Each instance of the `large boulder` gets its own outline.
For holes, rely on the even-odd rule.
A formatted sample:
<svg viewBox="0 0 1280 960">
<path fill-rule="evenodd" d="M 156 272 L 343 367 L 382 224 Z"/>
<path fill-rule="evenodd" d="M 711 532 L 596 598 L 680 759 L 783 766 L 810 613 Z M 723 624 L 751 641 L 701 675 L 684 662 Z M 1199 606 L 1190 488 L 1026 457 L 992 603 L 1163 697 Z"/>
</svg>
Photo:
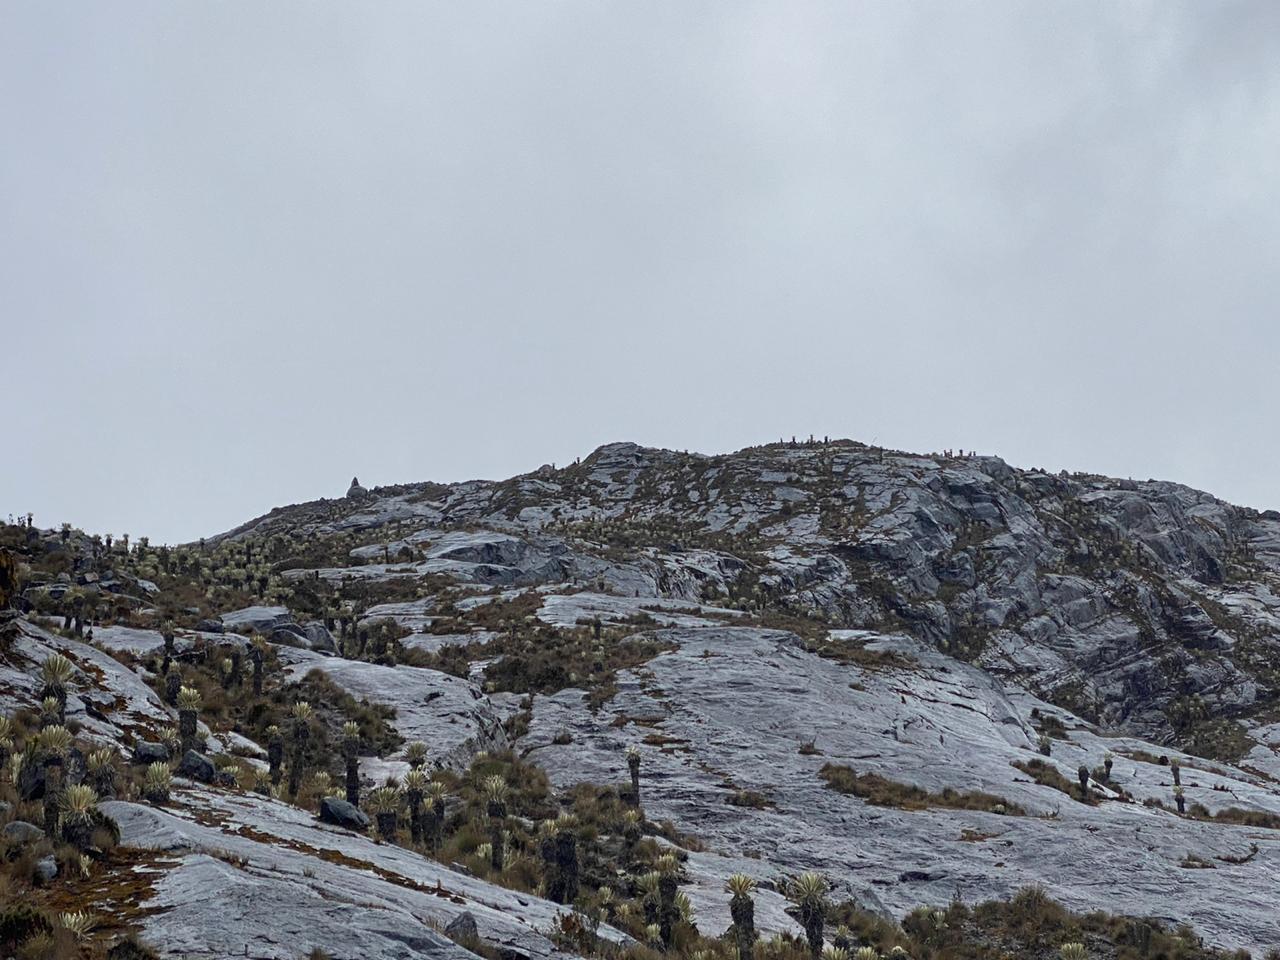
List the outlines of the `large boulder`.
<svg viewBox="0 0 1280 960">
<path fill-rule="evenodd" d="M 338 647 L 335 639 L 329 630 L 321 622 L 313 621 L 305 624 L 304 631 L 308 647 L 313 651 L 321 653 L 338 654 Z"/>
<path fill-rule="evenodd" d="M 159 762 L 166 762 L 171 758 L 167 744 L 144 741 L 139 741 L 134 747 L 132 758 L 133 763 L 143 765 Z"/>
<path fill-rule="evenodd" d="M 342 799 L 334 797 L 326 797 L 321 800 L 320 809 L 320 818 L 322 822 L 361 832 L 365 831 L 369 827 L 370 821 L 369 817 L 352 804 Z"/>
<path fill-rule="evenodd" d="M 178 775 L 204 783 L 213 783 L 217 777 L 217 769 L 211 760 L 194 750 L 188 750 L 183 757 L 176 771 Z"/>
<path fill-rule="evenodd" d="M 268 637 L 269 642 L 280 645 L 305 647 L 309 645 L 306 632 L 302 627 L 295 623 L 289 622 L 276 625 L 271 631 Z"/>
<path fill-rule="evenodd" d="M 235 632 L 243 632 L 247 631 L 268 634 L 277 627 L 291 622 L 292 618 L 287 608 L 282 606 L 253 606 L 222 614 L 220 619 L 225 629 Z"/>
<path fill-rule="evenodd" d="M 444 929 L 445 935 L 458 942 L 478 940 L 479 934 L 476 919 L 470 911 L 463 911 L 447 924 Z"/>
</svg>

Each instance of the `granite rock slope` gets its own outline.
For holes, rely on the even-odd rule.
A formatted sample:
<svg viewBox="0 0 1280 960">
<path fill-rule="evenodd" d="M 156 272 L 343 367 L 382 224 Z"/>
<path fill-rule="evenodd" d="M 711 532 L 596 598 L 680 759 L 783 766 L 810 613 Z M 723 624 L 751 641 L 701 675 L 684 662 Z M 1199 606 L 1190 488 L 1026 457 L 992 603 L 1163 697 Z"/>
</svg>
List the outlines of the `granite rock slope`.
<svg viewBox="0 0 1280 960">
<path fill-rule="evenodd" d="M 39 663 L 56 650 L 75 663 L 66 714 L 87 738 L 129 750 L 176 724 L 175 712 L 151 690 L 167 616 L 187 617 L 174 631 L 180 658 L 262 637 L 286 691 L 316 670 L 359 704 L 389 706 L 386 723 L 404 741 L 425 741 L 433 764 L 460 771 L 478 755 L 511 749 L 544 770 L 556 791 L 627 782 L 626 747 L 642 751 L 641 800 L 648 817 L 696 839 L 680 852 L 699 929 L 717 935 L 730 924 L 725 879 L 737 871 L 759 879 L 755 920 L 762 933 L 799 930 L 780 891 L 800 871 L 818 870 L 842 899 L 897 920 L 915 906 L 1002 899 L 1034 883 L 1070 907 L 1192 924 L 1212 945 L 1262 951 L 1280 942 L 1272 895 L 1280 854 L 1280 515 L 1237 508 L 1178 484 L 1016 469 L 993 457 L 906 454 L 844 442 L 775 444 L 715 458 L 613 443 L 579 462 L 503 481 L 362 488 L 349 497 L 282 508 L 189 551 L 179 562 L 190 581 L 118 571 L 107 582 L 131 585 L 89 642 L 48 612 L 103 564 L 95 549 L 68 541 L 86 572 L 33 586 L 0 664 L 0 707 L 7 714 L 36 707 Z M 485 942 L 510 960 L 556 954 L 550 931 L 563 909 L 396 846 L 320 824 L 314 813 L 231 787 L 182 783 L 166 809 L 118 800 L 105 807 L 122 827 L 121 843 L 154 870 L 141 929 L 166 955 L 292 957 L 314 943 L 336 957 L 462 956 L 467 952 L 438 931 L 468 910 Z M 364 788 L 407 770 L 403 745 L 359 757 Z M 248 726 L 209 733 L 209 750 L 264 762 Z M 1171 763 L 1179 764 L 1189 815 L 1175 813 Z M 879 786 L 874 797 L 841 792 L 855 776 Z M 633 641 L 647 644 L 643 657 L 617 653 Z"/>
<path fill-rule="evenodd" d="M 286 667 L 286 675 L 297 680 L 313 670 L 319 670 L 344 690 L 357 698 L 394 706 L 396 713 L 393 725 L 406 741 L 430 741 L 434 757 L 441 766 L 465 766 L 469 758 L 479 751 L 497 751 L 509 745 L 498 713 L 474 683 L 438 671 L 402 665 L 392 667 L 355 660 L 326 656 L 291 648 L 278 648 L 278 655 Z"/>
<path fill-rule="evenodd" d="M 917 905 L 1005 898 L 1023 886 L 1040 883 L 1068 906 L 1191 923 L 1224 945 L 1257 949 L 1280 939 L 1280 928 L 1270 907 L 1270 879 L 1280 861 L 1280 832 L 1177 817 L 1170 809 L 1143 806 L 1148 799 L 1173 807 L 1169 767 L 1155 762 L 1150 743 L 1099 736 L 1090 724 L 906 637 L 866 637 L 867 649 L 912 658 L 910 665 L 862 668 L 817 656 L 791 634 L 750 629 L 663 630 L 679 646 L 621 680 L 619 694 L 594 714 L 578 690 L 538 699 L 528 734 L 519 744 L 559 783 L 625 780 L 627 745 L 643 750 L 645 807 L 703 838 L 712 854 L 691 854 L 704 915 L 727 923 L 727 894 L 722 893 L 728 858 L 824 873 L 840 893 L 896 917 Z M 1230 807 L 1280 814 L 1280 794 L 1269 778 L 1165 751 L 1182 765 L 1187 799 L 1215 812 Z M 981 791 L 997 798 L 980 809 L 904 809 L 874 805 L 828 788 L 818 772 L 829 763 L 930 791 Z M 1078 766 L 1100 767 L 1108 750 L 1116 755 L 1111 782 L 1092 782 L 1095 805 L 1034 781 L 1014 764 L 1041 759 L 1074 785 Z M 1039 756 L 1034 724 L 1052 716 L 1064 732 L 1048 759 Z M 1218 869 L 1186 869 L 1187 855 L 1200 856 Z M 996 812 L 995 802 L 1022 808 L 1024 815 Z M 747 790 L 760 798 L 742 805 Z"/>
<path fill-rule="evenodd" d="M 1222 740 L 1220 728 L 1196 729 L 1200 704 L 1219 722 L 1268 716 L 1276 707 L 1280 593 L 1280 514 L 1244 510 L 1176 483 L 1014 469 L 996 457 L 910 455 L 843 442 L 755 447 L 724 456 L 689 455 L 619 443 L 602 447 L 580 463 L 499 482 L 379 488 L 357 504 L 331 500 L 278 511 L 227 536 L 353 534 L 372 542 L 353 551 L 355 561 L 407 549 L 412 561 L 319 569 L 321 577 L 386 578 L 440 572 L 474 583 L 517 585 L 559 583 L 626 596 L 716 602 L 817 616 L 834 626 L 906 632 L 1018 682 L 1102 725 L 1165 741 Z"/>
<path fill-rule="evenodd" d="M 146 927 L 148 939 L 166 955 L 209 958 L 239 956 L 291 960 L 318 946 L 332 956 L 392 960 L 423 956 L 450 958 L 474 957 L 439 931 L 464 912 L 471 913 L 485 942 L 514 956 L 545 958 L 561 954 L 546 936 L 564 907 L 473 879 L 401 848 L 320 824 L 299 809 L 250 794 L 235 797 L 193 788 L 179 793 L 173 810 L 120 802 L 105 803 L 104 810 L 120 824 L 124 844 L 159 855 L 158 874 L 147 893 L 146 907 L 155 911 Z M 621 942 L 621 935 L 605 927 L 604 934 Z"/>
</svg>

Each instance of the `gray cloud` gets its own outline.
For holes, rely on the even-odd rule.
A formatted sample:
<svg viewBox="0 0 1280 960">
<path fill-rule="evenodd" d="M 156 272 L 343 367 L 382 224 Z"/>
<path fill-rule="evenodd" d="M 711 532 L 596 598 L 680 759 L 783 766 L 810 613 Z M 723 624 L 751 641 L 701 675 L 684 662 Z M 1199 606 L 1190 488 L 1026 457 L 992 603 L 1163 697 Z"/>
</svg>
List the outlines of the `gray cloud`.
<svg viewBox="0 0 1280 960">
<path fill-rule="evenodd" d="M 509 475 L 619 439 L 716 452 L 793 433 L 829 433 L 918 450 L 973 446 L 1021 464 L 1177 479 L 1257 507 L 1276 507 L 1280 221 L 1280 5 L 1263 3 L 477 3 L 67 4 L 13 1 L 0 10 L 0 298 L 11 429 L 0 485 L 0 510 L 175 541 L 217 531 L 281 503 L 341 493 L 353 472 L 367 483 Z"/>
</svg>

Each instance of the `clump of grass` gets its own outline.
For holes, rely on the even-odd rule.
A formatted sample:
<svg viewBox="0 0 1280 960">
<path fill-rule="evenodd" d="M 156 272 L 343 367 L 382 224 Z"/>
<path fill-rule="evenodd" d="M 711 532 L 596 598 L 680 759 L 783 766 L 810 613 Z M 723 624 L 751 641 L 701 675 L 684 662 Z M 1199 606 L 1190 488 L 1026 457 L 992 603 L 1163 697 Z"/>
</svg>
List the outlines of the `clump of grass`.
<svg viewBox="0 0 1280 960">
<path fill-rule="evenodd" d="M 1216 869 L 1215 865 L 1211 862 L 1195 854 L 1188 853 L 1179 864 L 1183 869 Z"/>
<path fill-rule="evenodd" d="M 535 618 L 544 598 L 530 589 L 510 598 L 497 597 L 488 603 L 461 609 L 449 603 L 442 604 L 430 631 L 444 634 L 467 633 L 480 628 L 498 634 L 486 643 L 453 644 L 433 654 L 402 648 L 399 653 L 401 663 L 434 669 L 462 677 L 468 676 L 472 660 L 486 659 L 485 684 L 490 691 L 551 694 L 574 686 L 588 691 L 591 708 L 596 709 L 614 694 L 616 672 L 642 665 L 663 652 L 674 648 L 672 643 L 636 631 L 646 624 L 634 623 L 601 629 L 595 623 L 563 628 L 547 624 Z"/>
<path fill-rule="evenodd" d="M 384 756 L 399 748 L 403 741 L 390 722 L 396 716 L 393 708 L 363 700 L 359 701 L 332 681 L 320 669 L 313 669 L 299 682 L 279 687 L 249 707 L 241 725 L 243 732 L 264 746 L 269 740 L 268 729 L 274 725 L 288 730 L 290 712 L 299 700 L 312 705 L 312 732 L 305 746 L 304 764 L 309 769 L 324 769 L 336 774 L 346 769 L 341 746 L 347 737 L 343 729 L 348 721 L 357 724 L 360 745 L 377 755 Z"/>
<path fill-rule="evenodd" d="M 846 665 L 854 665 L 870 671 L 910 669 L 916 665 L 916 661 L 910 657 L 899 652 L 867 649 L 865 640 L 837 637 L 824 636 L 805 640 L 805 648 L 818 656 Z"/>
<path fill-rule="evenodd" d="M 489 665 L 485 671 L 486 687 L 496 691 L 552 694 L 570 687 L 579 687 L 591 692 L 590 705 L 596 709 L 616 691 L 614 677 L 619 670 L 631 669 L 646 663 L 660 653 L 673 648 L 671 643 L 645 637 L 630 637 L 597 642 L 589 629 L 560 630 L 553 628 L 539 629 L 537 641 L 517 641 L 511 644 L 499 644 L 497 651 L 492 643 L 484 647 L 488 656 L 501 651 L 504 646 L 512 648 Z"/>
<path fill-rule="evenodd" d="M 1245 810 L 1240 808 L 1230 807 L 1211 813 L 1202 804 L 1193 804 L 1190 809 L 1191 816 L 1201 819 L 1256 828 L 1273 829 L 1280 829 L 1280 815 L 1264 811 Z"/>
<path fill-rule="evenodd" d="M 1187 753 L 1210 760 L 1237 764 L 1257 743 L 1249 736 L 1243 725 L 1234 719 L 1217 717 L 1206 719 L 1193 725 L 1181 734 Z"/>
<path fill-rule="evenodd" d="M 777 806 L 769 797 L 762 793 L 750 789 L 734 791 L 728 798 L 726 802 L 735 806 L 756 809 L 768 809 Z"/>
<path fill-rule="evenodd" d="M 1054 766 L 1039 759 L 1035 758 L 1027 761 L 1013 761 L 1012 766 L 1032 777 L 1035 783 L 1055 789 L 1069 796 L 1074 800 L 1089 805 L 1097 805 L 1097 800 L 1092 796 L 1083 800 L 1077 784 L 1063 776 Z"/>
<path fill-rule="evenodd" d="M 937 793 L 931 792 L 917 786 L 893 781 L 873 773 L 859 774 L 850 767 L 827 763 L 818 772 L 829 788 L 848 795 L 856 796 L 873 805 L 910 810 L 923 810 L 938 808 L 978 810 L 1018 816 L 1025 815 L 1025 810 L 1011 801 L 995 795 L 979 791 L 958 791 L 948 787 Z"/>
</svg>

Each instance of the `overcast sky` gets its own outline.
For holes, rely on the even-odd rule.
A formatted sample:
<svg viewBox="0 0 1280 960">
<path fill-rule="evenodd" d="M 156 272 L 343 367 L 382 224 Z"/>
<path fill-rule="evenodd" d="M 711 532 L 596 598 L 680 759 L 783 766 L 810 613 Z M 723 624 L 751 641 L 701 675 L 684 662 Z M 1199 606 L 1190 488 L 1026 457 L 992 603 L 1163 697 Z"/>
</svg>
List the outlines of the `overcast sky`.
<svg viewBox="0 0 1280 960">
<path fill-rule="evenodd" d="M 342 494 L 354 473 L 366 484 L 511 476 L 618 439 L 712 453 L 810 431 L 914 450 L 973 447 L 1019 464 L 1181 480 L 1247 506 L 1280 508 L 1280 2 L 1211 2 L 634 2 L 61 2 L 0 0 L 0 313 L 6 434 L 0 459 L 0 514 L 34 511 L 37 521 L 176 542 L 224 530 L 277 505 Z"/>
</svg>

